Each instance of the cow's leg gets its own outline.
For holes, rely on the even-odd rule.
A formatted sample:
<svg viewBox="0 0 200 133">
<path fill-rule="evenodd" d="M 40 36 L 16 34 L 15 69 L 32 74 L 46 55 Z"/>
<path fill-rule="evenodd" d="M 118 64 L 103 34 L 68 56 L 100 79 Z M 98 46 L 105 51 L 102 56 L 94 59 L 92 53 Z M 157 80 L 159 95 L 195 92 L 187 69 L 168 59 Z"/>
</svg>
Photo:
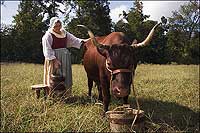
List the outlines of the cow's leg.
<svg viewBox="0 0 200 133">
<path fill-rule="evenodd" d="M 88 78 L 88 96 L 91 96 L 91 93 L 93 85 L 93 80 L 90 78 Z"/>
<path fill-rule="evenodd" d="M 103 99 L 104 111 L 105 111 L 104 114 L 107 110 L 108 112 L 108 108 L 110 101 L 110 93 L 109 86 L 110 88 L 109 83 L 106 79 L 105 81 L 105 78 L 103 78 L 104 80 L 102 82 L 100 88 L 101 86 Z"/>
<path fill-rule="evenodd" d="M 106 75 L 105 73 L 100 71 L 99 73 L 100 79 L 99 77 L 100 81 L 100 86 L 102 94 L 103 99 L 103 103 L 104 109 L 103 116 L 105 116 L 105 112 L 108 111 L 108 107 L 110 102 L 110 88 L 109 90 L 110 86 L 109 80 L 110 81 Z"/>
<path fill-rule="evenodd" d="M 103 100 L 104 110 L 105 112 L 108 111 L 108 107 L 110 102 L 110 95 L 109 88 L 103 88 L 102 90 Z"/>
<path fill-rule="evenodd" d="M 98 82 L 97 85 L 98 89 L 98 93 L 99 97 L 98 95 L 98 100 L 103 101 L 102 94 L 102 90 Z"/>
</svg>

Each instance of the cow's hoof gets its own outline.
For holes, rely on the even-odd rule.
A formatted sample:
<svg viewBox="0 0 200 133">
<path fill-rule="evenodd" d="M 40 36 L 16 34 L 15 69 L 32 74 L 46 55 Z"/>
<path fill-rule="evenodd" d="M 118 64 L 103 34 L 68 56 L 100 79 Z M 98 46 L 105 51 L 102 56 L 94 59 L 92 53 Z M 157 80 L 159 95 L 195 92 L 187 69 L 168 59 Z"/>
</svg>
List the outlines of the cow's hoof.
<svg viewBox="0 0 200 133">
<path fill-rule="evenodd" d="M 98 105 L 103 106 L 103 103 L 99 102 L 96 102 L 95 105 Z"/>
</svg>

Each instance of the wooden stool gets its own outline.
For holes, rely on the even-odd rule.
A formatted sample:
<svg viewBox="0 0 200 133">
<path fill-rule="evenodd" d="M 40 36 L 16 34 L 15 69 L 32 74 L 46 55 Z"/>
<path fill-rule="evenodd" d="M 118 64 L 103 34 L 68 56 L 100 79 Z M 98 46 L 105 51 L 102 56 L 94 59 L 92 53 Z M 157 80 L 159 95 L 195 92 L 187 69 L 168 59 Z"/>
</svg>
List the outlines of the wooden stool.
<svg viewBox="0 0 200 133">
<path fill-rule="evenodd" d="M 44 96 L 46 100 L 48 94 L 48 90 L 50 88 L 46 85 L 42 84 L 36 84 L 38 85 L 33 85 L 31 86 L 32 90 L 35 90 L 36 92 L 37 99 L 39 99 L 40 95 L 40 90 L 43 90 L 44 92 Z"/>
</svg>

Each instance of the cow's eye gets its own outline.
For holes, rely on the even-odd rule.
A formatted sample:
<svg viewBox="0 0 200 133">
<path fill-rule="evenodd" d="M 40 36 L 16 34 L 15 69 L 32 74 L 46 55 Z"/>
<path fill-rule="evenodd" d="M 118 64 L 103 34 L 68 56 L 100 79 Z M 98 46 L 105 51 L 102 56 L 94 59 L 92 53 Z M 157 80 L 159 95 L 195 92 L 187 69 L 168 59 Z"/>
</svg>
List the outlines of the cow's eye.
<svg viewBox="0 0 200 133">
<path fill-rule="evenodd" d="M 111 64 L 111 62 L 108 61 L 107 64 L 109 67 Z"/>
</svg>

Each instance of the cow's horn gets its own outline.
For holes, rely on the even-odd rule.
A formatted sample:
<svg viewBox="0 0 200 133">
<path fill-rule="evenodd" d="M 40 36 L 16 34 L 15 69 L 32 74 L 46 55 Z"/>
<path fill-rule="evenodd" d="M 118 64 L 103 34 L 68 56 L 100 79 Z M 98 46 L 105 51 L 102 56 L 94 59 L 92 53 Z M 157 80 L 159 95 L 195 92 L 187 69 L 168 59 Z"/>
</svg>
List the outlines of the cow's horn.
<svg viewBox="0 0 200 133">
<path fill-rule="evenodd" d="M 88 33 L 91 39 L 93 44 L 98 47 L 98 46 L 102 45 L 98 43 L 94 35 L 90 29 L 84 25 L 76 25 L 82 27 L 88 30 Z"/>
<path fill-rule="evenodd" d="M 159 23 L 155 25 L 151 30 L 149 34 L 145 40 L 143 42 L 135 44 L 133 42 L 132 45 L 134 48 L 145 46 L 148 45 L 152 38 L 156 28 L 162 23 Z"/>
</svg>

